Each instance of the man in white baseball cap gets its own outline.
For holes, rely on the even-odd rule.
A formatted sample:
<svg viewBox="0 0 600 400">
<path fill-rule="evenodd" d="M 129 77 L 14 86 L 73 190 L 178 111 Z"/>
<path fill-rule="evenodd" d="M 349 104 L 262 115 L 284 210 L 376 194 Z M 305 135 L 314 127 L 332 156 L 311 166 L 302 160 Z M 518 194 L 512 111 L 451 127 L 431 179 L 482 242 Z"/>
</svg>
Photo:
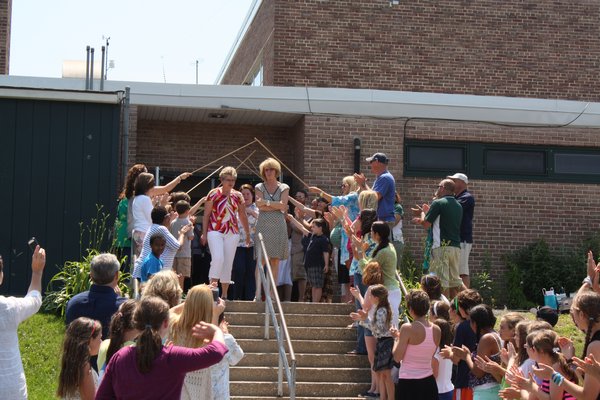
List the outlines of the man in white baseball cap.
<svg viewBox="0 0 600 400">
<path fill-rule="evenodd" d="M 473 241 L 472 229 L 475 200 L 472 194 L 467 190 L 468 182 L 468 177 L 462 173 L 457 173 L 446 177 L 453 181 L 455 185 L 454 191 L 455 197 L 462 206 L 463 210 L 460 233 L 460 237 L 461 241 L 460 246 L 461 250 L 460 255 L 459 273 L 464 284 L 468 289 L 470 285 L 469 267 L 468 263 Z"/>
</svg>

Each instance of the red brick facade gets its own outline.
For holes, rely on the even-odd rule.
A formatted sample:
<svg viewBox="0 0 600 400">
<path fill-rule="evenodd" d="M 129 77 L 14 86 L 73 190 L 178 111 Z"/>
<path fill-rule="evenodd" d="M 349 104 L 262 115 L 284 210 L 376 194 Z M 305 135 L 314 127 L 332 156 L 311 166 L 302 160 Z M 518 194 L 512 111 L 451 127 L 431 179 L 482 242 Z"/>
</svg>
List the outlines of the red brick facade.
<svg viewBox="0 0 600 400">
<path fill-rule="evenodd" d="M 9 75 L 10 42 L 11 22 L 12 4 L 12 0 L 0 0 L 0 75 Z"/>
<path fill-rule="evenodd" d="M 269 40 L 273 40 L 273 59 L 268 51 L 263 61 L 266 72 L 265 85 L 338 87 L 525 97 L 597 100 L 599 84 L 596 78 L 600 70 L 600 9 L 597 2 L 589 0 L 541 2 L 531 1 L 452 1 L 438 2 L 425 0 L 407 1 L 391 6 L 388 0 L 355 1 L 347 0 L 326 1 L 318 0 L 264 0 L 255 20 L 223 80 L 223 84 L 240 84 L 258 53 L 252 49 L 260 48 Z M 274 33 L 269 32 L 274 23 Z"/>
<path fill-rule="evenodd" d="M 270 149 L 287 165 L 291 168 L 295 168 L 291 144 L 289 139 L 291 131 L 284 128 L 242 126 L 230 125 L 164 121 L 151 121 L 139 120 L 137 127 L 137 144 L 134 149 L 135 155 L 130 164 L 137 162 L 145 163 L 149 169 L 159 165 L 164 172 L 176 174 L 198 168 L 221 156 L 249 143 L 256 137 Z M 265 150 L 256 144 L 234 154 L 242 160 L 254 150 L 251 160 L 257 168 L 259 163 L 269 156 Z M 199 173 L 209 173 L 220 165 L 228 165 L 237 166 L 241 163 L 232 156 L 220 160 L 214 167 L 209 167 Z M 237 173 L 241 175 L 256 176 L 247 167 L 241 167 Z"/>
<path fill-rule="evenodd" d="M 258 55 L 253 49 L 269 47 L 262 60 L 265 71 L 264 85 L 358 88 L 498 96 L 598 101 L 600 85 L 597 78 L 600 72 L 600 7 L 592 0 L 542 2 L 530 1 L 439 1 L 417 0 L 393 5 L 387 0 L 358 1 L 282 0 L 264 0 L 256 18 L 222 80 L 223 84 L 239 84 Z M 474 180 L 470 187 L 476 198 L 474 244 L 471 261 L 472 268 L 478 271 L 485 256 L 490 256 L 494 277 L 501 277 L 504 266 L 501 260 L 503 254 L 543 237 L 554 246 L 574 246 L 600 226 L 598 185 L 489 180 Z M 396 178 L 405 209 L 414 204 L 429 201 L 439 177 L 425 178 L 404 177 L 404 120 L 386 120 L 307 116 L 294 129 L 294 163 L 306 181 L 335 193 L 343 176 L 353 171 L 353 138 L 361 138 L 363 157 L 377 151 L 385 151 L 392 160 L 390 168 Z M 408 139 L 590 147 L 599 147 L 598 130 L 574 128 L 511 128 L 475 123 L 456 123 L 440 121 L 410 121 L 405 131 Z M 405 239 L 419 257 L 424 231 L 406 220 Z M 369 173 L 365 162 L 362 171 Z"/>
</svg>

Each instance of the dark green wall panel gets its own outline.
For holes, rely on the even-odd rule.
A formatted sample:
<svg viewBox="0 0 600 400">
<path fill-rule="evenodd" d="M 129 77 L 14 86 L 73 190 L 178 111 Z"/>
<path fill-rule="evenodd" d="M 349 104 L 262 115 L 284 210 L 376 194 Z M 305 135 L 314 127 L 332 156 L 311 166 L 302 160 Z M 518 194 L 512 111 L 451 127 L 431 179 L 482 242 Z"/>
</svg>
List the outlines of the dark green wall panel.
<svg viewBox="0 0 600 400">
<path fill-rule="evenodd" d="M 44 277 L 44 285 L 65 261 L 78 259 L 80 254 L 80 222 L 87 224 L 96 214 L 96 205 L 102 205 L 106 211 L 113 213 L 116 207 L 120 109 L 120 105 L 7 99 L 0 99 L 0 182 L 4 192 L 5 216 L 0 233 L 0 251 L 5 261 L 4 282 L 0 289 L 0 293 L 24 294 L 29 282 L 31 253 L 27 246 L 27 240 L 35 235 L 47 252 L 47 265 Z"/>
</svg>

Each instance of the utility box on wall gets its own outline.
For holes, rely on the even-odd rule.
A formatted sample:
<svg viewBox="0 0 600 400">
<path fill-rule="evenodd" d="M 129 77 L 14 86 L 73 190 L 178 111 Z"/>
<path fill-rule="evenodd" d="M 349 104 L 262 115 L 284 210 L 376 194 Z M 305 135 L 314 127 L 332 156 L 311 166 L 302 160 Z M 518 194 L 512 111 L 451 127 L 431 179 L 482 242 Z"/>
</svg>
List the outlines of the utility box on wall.
<svg viewBox="0 0 600 400">
<path fill-rule="evenodd" d="M 112 224 L 118 191 L 120 112 L 120 97 L 115 93 L 64 92 L 60 91 L 7 89 L 0 88 L 0 184 L 3 196 L 3 215 L 0 231 L 0 252 L 4 261 L 4 281 L 0 289 L 0 294 L 24 295 L 31 277 L 31 251 L 26 243 L 34 235 L 48 254 L 44 276 L 44 286 L 66 260 L 77 260 L 84 249 L 80 249 L 80 223 L 86 224 L 97 215 L 97 205 L 101 205 L 105 211 L 111 213 Z"/>
</svg>

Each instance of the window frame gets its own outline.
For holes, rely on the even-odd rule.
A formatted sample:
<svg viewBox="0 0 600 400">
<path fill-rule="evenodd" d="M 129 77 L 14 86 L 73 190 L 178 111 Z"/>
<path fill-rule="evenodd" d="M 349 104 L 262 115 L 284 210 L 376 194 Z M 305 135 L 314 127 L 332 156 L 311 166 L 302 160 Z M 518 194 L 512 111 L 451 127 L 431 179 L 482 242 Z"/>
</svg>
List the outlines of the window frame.
<svg viewBox="0 0 600 400">
<path fill-rule="evenodd" d="M 587 183 L 600 184 L 600 174 L 577 174 L 555 173 L 555 153 L 591 155 L 600 155 L 600 147 L 582 147 L 546 145 L 533 145 L 510 143 L 498 143 L 478 142 L 405 139 L 404 144 L 404 159 L 403 172 L 405 177 L 431 177 L 438 178 L 459 172 L 467 174 L 471 179 L 512 181 L 539 182 Z M 545 173 L 540 174 L 530 173 L 517 173 L 513 171 L 501 172 L 486 172 L 486 157 L 485 153 L 490 150 L 511 151 L 531 151 L 544 152 Z M 409 156 L 411 147 L 448 147 L 464 149 L 464 168 L 459 170 L 431 169 L 409 167 Z"/>
</svg>

